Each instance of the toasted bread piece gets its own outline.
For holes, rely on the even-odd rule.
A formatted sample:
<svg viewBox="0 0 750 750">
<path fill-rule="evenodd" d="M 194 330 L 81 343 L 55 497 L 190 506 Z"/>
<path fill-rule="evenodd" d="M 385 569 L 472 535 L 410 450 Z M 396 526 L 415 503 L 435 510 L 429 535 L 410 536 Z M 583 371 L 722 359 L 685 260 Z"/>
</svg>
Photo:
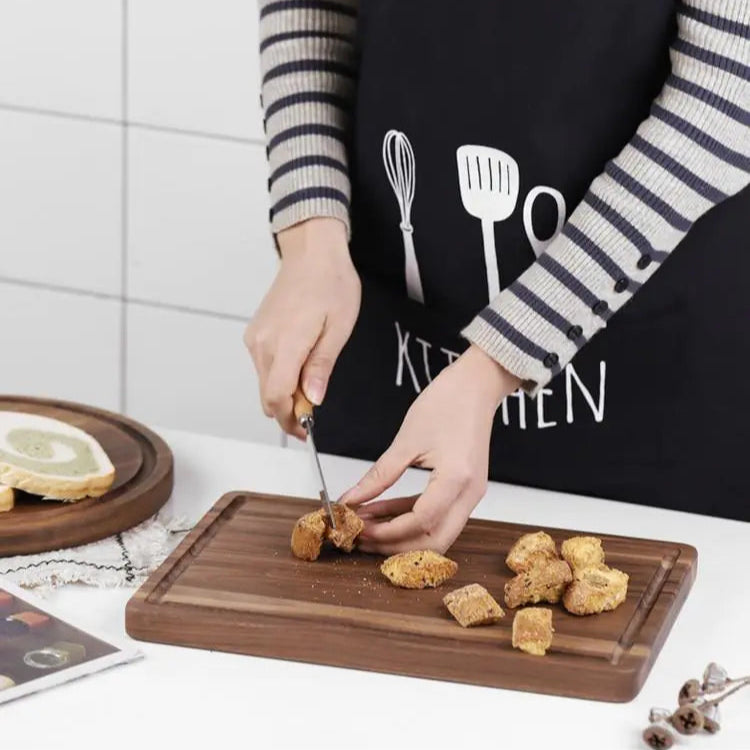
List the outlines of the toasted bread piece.
<svg viewBox="0 0 750 750">
<path fill-rule="evenodd" d="M 10 511 L 14 507 L 15 495 L 14 489 L 6 485 L 0 484 L 0 512 Z"/>
<path fill-rule="evenodd" d="M 506 615 L 500 606 L 487 590 L 479 584 L 474 583 L 448 593 L 443 599 L 445 606 L 462 627 L 470 627 L 495 623 Z"/>
<path fill-rule="evenodd" d="M 5 485 L 40 496 L 44 499 L 77 500 L 86 497 L 100 497 L 110 489 L 115 477 L 115 469 L 103 448 L 94 437 L 71 424 L 37 414 L 18 412 L 0 411 L 0 482 Z"/>
<path fill-rule="evenodd" d="M 605 563 L 605 554 L 603 549 L 601 540 L 597 537 L 585 536 L 580 536 L 568 539 L 564 541 L 561 547 L 561 553 L 562 557 L 570 566 L 574 573 L 578 570 L 594 566 L 597 566 Z"/>
<path fill-rule="evenodd" d="M 540 559 L 551 560 L 558 558 L 555 542 L 546 532 L 541 531 L 527 534 L 520 537 L 511 548 L 506 559 L 507 566 L 515 573 L 522 573 L 534 566 Z"/>
<path fill-rule="evenodd" d="M 557 603 L 562 597 L 566 587 L 573 579 L 572 571 L 565 561 L 557 559 L 549 560 L 539 556 L 532 568 L 516 576 L 505 585 L 505 604 L 510 608 L 542 602 Z"/>
<path fill-rule="evenodd" d="M 291 548 L 294 555 L 303 560 L 314 561 L 319 557 L 324 541 L 329 540 L 337 547 L 346 552 L 352 552 L 358 537 L 364 527 L 364 523 L 354 511 L 343 505 L 336 503 L 331 506 L 336 522 L 336 528 L 331 527 L 327 511 L 322 508 L 302 516 L 296 523 L 292 533 Z"/>
<path fill-rule="evenodd" d="M 425 550 L 406 552 L 394 555 L 386 559 L 381 565 L 380 570 L 395 586 L 410 589 L 422 589 L 430 587 L 437 587 L 455 575 L 458 569 L 457 563 L 433 551 Z"/>
<path fill-rule="evenodd" d="M 346 552 L 351 552 L 355 546 L 357 538 L 364 528 L 364 522 L 355 512 L 346 506 L 339 503 L 332 504 L 332 510 L 336 523 L 336 529 L 331 527 L 326 513 L 322 511 L 326 528 L 325 538 L 332 542 L 338 548 Z"/>
<path fill-rule="evenodd" d="M 622 571 L 602 565 L 577 570 L 573 583 L 567 589 L 563 597 L 563 604 L 567 611 L 576 615 L 588 615 L 614 610 L 625 601 L 627 595 L 629 576 Z"/>
<path fill-rule="evenodd" d="M 314 561 L 319 557 L 326 531 L 325 514 L 320 510 L 316 510 L 301 517 L 295 524 L 291 539 L 291 549 L 294 555 L 300 559 L 308 561 Z"/>
<path fill-rule="evenodd" d="M 512 646 L 532 655 L 543 656 L 551 646 L 554 630 L 552 623 L 552 610 L 547 608 L 539 608 L 534 607 L 517 610 L 512 625 Z"/>
</svg>

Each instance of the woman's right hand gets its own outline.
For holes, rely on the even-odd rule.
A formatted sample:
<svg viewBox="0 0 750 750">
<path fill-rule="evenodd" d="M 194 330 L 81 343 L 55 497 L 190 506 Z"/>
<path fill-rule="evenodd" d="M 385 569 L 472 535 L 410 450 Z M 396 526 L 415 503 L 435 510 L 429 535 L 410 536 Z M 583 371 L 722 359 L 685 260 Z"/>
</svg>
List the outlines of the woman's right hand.
<svg viewBox="0 0 750 750">
<path fill-rule="evenodd" d="M 305 221 L 279 233 L 277 237 L 282 260 L 276 278 L 246 330 L 244 338 L 258 374 L 261 400 L 265 415 L 276 419 L 285 431 L 304 440 L 305 434 L 293 415 L 292 397 L 299 383 L 308 399 L 315 405 L 322 403 L 333 367 L 355 324 L 359 311 L 362 285 L 350 257 L 344 223 L 334 218 L 317 218 Z"/>
</svg>

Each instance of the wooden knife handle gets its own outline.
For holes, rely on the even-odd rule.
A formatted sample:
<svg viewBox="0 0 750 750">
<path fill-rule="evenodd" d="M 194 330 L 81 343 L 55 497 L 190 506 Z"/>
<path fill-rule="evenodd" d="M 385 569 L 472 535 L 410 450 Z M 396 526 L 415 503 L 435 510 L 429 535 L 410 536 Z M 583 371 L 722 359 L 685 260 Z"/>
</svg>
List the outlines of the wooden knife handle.
<svg viewBox="0 0 750 750">
<path fill-rule="evenodd" d="M 313 417 L 313 404 L 306 398 L 300 386 L 298 387 L 293 396 L 293 409 L 295 417 L 299 423 L 304 419 Z"/>
</svg>

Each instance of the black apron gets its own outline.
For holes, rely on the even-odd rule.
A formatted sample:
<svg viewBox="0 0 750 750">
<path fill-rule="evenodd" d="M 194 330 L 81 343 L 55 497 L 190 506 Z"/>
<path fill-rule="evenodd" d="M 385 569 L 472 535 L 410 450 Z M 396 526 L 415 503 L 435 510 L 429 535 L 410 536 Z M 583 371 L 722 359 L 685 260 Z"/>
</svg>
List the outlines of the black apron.
<svg viewBox="0 0 750 750">
<path fill-rule="evenodd" d="M 504 289 L 533 262 L 606 164 L 630 140 L 669 74 L 669 46 L 676 34 L 676 0 L 536 0 L 462 3 L 428 0 L 361 0 L 358 27 L 359 74 L 351 151 L 353 194 L 353 258 L 363 280 L 363 304 L 356 328 L 337 365 L 317 423 L 320 446 L 329 452 L 375 460 L 392 441 L 411 402 L 467 346 L 458 333 L 487 303 L 494 283 Z M 509 397 L 497 414 L 492 435 L 490 477 L 495 480 L 750 520 L 746 453 L 750 443 L 750 357 L 747 351 L 750 195 L 746 190 L 703 217 L 663 267 L 535 400 L 521 393 Z M 472 189 L 479 179 L 501 180 L 503 201 L 485 206 Z M 495 258 L 500 277 L 493 279 L 489 257 Z M 471 171 L 479 163 L 490 165 L 488 172 Z"/>
</svg>

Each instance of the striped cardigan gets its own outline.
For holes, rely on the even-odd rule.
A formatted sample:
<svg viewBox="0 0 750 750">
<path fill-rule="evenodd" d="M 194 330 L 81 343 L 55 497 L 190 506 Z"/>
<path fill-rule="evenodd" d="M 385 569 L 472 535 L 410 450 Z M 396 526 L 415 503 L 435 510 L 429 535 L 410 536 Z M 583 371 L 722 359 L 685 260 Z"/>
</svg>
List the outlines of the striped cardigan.
<svg viewBox="0 0 750 750">
<path fill-rule="evenodd" d="M 462 333 L 523 381 L 532 395 L 545 386 L 642 286 L 703 214 L 750 184 L 750 0 L 680 0 L 678 12 L 678 35 L 671 49 L 672 71 L 649 115 L 620 154 L 606 165 L 559 235 L 533 265 L 477 315 Z M 357 0 L 260 0 L 262 89 L 270 167 L 271 221 L 275 232 L 311 217 L 337 217 L 349 226 L 350 187 L 344 143 L 355 79 L 353 73 L 353 36 L 356 24 Z"/>
</svg>

